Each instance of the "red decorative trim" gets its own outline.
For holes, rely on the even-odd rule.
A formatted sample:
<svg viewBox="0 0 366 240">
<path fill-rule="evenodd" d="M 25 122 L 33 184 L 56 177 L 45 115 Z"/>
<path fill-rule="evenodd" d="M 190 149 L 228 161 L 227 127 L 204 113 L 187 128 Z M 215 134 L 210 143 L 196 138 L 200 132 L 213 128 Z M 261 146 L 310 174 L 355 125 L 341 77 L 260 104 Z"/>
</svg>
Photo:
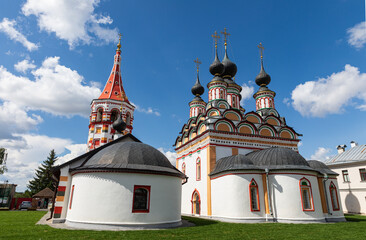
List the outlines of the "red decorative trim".
<svg viewBox="0 0 366 240">
<path fill-rule="evenodd" d="M 150 205 L 151 186 L 143 185 L 134 185 L 133 197 L 132 208 L 132 213 L 149 213 Z M 145 210 L 135 210 L 134 207 L 135 197 L 135 193 L 136 189 L 140 189 L 138 188 L 142 188 L 147 190 L 148 192 L 148 196 L 147 209 Z"/>
<path fill-rule="evenodd" d="M 199 193 L 197 189 L 195 189 L 192 194 L 191 201 L 191 210 L 192 214 L 197 214 L 193 212 L 194 208 L 193 206 L 194 202 L 193 200 L 195 199 L 193 198 L 196 192 L 199 198 L 198 203 L 199 201 L 199 208 L 198 212 L 200 213 L 198 213 L 200 216 L 201 208 L 201 198 Z"/>
<path fill-rule="evenodd" d="M 260 207 L 259 194 L 258 185 L 254 179 L 253 177 L 249 185 L 250 202 L 250 207 L 252 212 L 260 211 Z M 257 199 L 257 203 L 258 209 L 253 209 L 252 202 L 252 197 L 251 188 L 255 188 L 256 190 Z M 252 182 L 256 183 L 255 184 L 255 186 L 252 186 Z"/>
<path fill-rule="evenodd" d="M 270 171 L 269 175 L 284 174 L 288 174 L 299 175 L 310 176 L 317 177 L 317 175 L 313 174 L 299 173 L 285 172 L 286 173 L 281 172 L 275 173 L 277 172 L 273 172 L 271 173 Z"/>
<path fill-rule="evenodd" d="M 331 200 L 333 211 L 339 211 L 340 209 L 338 198 L 337 189 L 332 180 L 329 187 L 330 192 L 329 190 L 331 198 Z M 334 189 L 336 197 L 337 205 L 338 206 L 334 206 L 333 201 L 332 189 Z"/>
<path fill-rule="evenodd" d="M 182 158 L 192 154 L 207 147 L 207 146 L 211 144 L 207 144 L 202 147 L 195 149 L 197 150 L 191 151 L 190 152 L 179 157 L 176 159 L 178 160 Z"/>
<path fill-rule="evenodd" d="M 246 173 L 232 173 L 224 174 L 220 176 L 215 177 L 211 177 L 211 181 L 212 180 L 226 176 L 231 175 L 240 175 L 255 174 L 262 175 L 265 173 L 258 173 L 248 172 Z"/>
<path fill-rule="evenodd" d="M 58 191 L 61 192 L 65 192 L 66 190 L 66 186 L 58 186 Z"/>
<path fill-rule="evenodd" d="M 72 205 L 74 190 L 74 186 L 73 184 L 72 188 L 70 200 L 69 207 L 70 210 L 72 206 Z"/>
<path fill-rule="evenodd" d="M 315 211 L 314 207 L 313 196 L 312 192 L 311 183 L 307 178 L 304 177 L 300 179 L 299 184 L 300 194 L 301 198 L 302 210 L 305 211 Z M 304 209 L 304 205 L 302 191 L 303 188 L 307 188 L 309 191 L 309 192 L 311 199 L 311 209 Z M 309 186 L 306 187 L 301 185 L 301 183 L 304 179 L 305 180 L 308 182 Z"/>
<path fill-rule="evenodd" d="M 196 181 L 200 181 L 201 179 L 201 171 L 202 173 L 201 168 L 201 160 L 199 156 L 196 161 Z M 198 169 L 199 167 L 199 171 Z"/>
<path fill-rule="evenodd" d="M 161 173 L 156 173 L 152 172 L 146 173 L 147 172 L 131 171 L 133 170 L 126 172 L 128 171 L 111 170 L 81 170 L 79 171 L 73 172 L 71 175 L 73 176 L 77 174 L 84 173 L 88 173 L 105 172 L 119 172 L 131 174 L 145 174 L 156 175 L 160 175 L 176 177 L 181 178 L 181 177 L 173 175 Z"/>
<path fill-rule="evenodd" d="M 54 209 L 54 214 L 61 214 L 62 212 L 62 207 L 56 206 Z"/>
</svg>

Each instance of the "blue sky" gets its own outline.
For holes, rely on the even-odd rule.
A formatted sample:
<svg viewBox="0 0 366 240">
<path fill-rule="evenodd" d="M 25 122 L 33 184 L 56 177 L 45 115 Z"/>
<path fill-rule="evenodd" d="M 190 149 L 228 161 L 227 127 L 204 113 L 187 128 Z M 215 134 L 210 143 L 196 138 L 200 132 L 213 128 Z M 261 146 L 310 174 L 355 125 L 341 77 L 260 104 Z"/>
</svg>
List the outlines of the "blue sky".
<svg viewBox="0 0 366 240">
<path fill-rule="evenodd" d="M 366 144 L 365 112 L 366 108 L 366 47 L 365 2 L 344 0 L 332 1 L 143 1 L 84 0 L 80 1 L 23 0 L 0 0 L 0 106 L 1 115 L 0 146 L 8 148 L 8 172 L 0 178 L 0 182 L 8 180 L 19 185 L 18 191 L 22 191 L 41 161 L 45 159 L 51 149 L 55 148 L 61 162 L 76 156 L 85 150 L 88 131 L 88 119 L 91 99 L 97 98 L 111 71 L 119 31 L 122 35 L 122 75 L 124 88 L 129 99 L 136 105 L 133 134 L 142 141 L 155 147 L 166 153 L 168 157 L 174 158 L 173 142 L 189 116 L 188 102 L 193 98 L 190 89 L 195 81 L 195 65 L 193 60 L 198 57 L 201 61 L 200 80 L 204 86 L 212 79 L 208 69 L 213 59 L 213 42 L 211 36 L 215 30 L 221 32 L 226 27 L 230 35 L 228 45 L 229 58 L 238 65 L 237 83 L 243 86 L 243 106 L 247 112 L 256 110 L 251 94 L 259 88 L 253 82 L 259 71 L 259 52 L 257 46 L 259 42 L 263 42 L 265 68 L 272 78 L 269 88 L 277 93 L 275 100 L 277 110 L 297 132 L 303 134 L 300 152 L 307 159 L 314 158 L 322 160 L 336 153 L 335 146 L 353 141 Z M 223 58 L 223 42 L 221 37 L 219 44 L 219 55 Z M 207 101 L 207 88 L 202 97 Z"/>
</svg>

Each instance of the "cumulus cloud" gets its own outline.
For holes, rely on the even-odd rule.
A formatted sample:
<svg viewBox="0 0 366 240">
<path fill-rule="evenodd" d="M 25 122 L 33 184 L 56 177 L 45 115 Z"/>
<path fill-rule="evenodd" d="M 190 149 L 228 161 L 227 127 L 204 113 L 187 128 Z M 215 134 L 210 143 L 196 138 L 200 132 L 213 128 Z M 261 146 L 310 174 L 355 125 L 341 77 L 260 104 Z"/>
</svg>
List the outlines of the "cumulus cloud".
<svg viewBox="0 0 366 240">
<path fill-rule="evenodd" d="M 359 23 L 352 27 L 347 30 L 348 38 L 348 43 L 352 46 L 358 49 L 362 48 L 366 43 L 366 21 Z"/>
<path fill-rule="evenodd" d="M 292 105 L 301 115 L 306 116 L 323 117 L 329 114 L 343 113 L 344 107 L 350 104 L 352 100 L 359 100 L 360 103 L 355 107 L 361 110 L 366 110 L 366 73 L 360 73 L 357 67 L 346 64 L 344 70 L 333 74 L 325 78 L 320 78 L 315 81 L 309 81 L 299 85 L 293 90 L 291 95 L 292 101 Z"/>
<path fill-rule="evenodd" d="M 30 180 L 34 177 L 35 171 L 38 168 L 39 164 L 45 160 L 49 154 L 50 150 L 55 149 L 56 154 L 62 154 L 65 150 L 65 146 L 71 146 L 72 142 L 68 139 L 54 138 L 42 135 L 21 134 L 15 134 L 16 139 L 0 139 L 0 146 L 6 148 L 8 152 L 7 166 L 9 170 L 5 174 L 1 176 L 2 180 L 8 180 L 12 183 L 18 184 L 17 191 L 24 191 L 29 180 Z"/>
<path fill-rule="evenodd" d="M 118 36 L 116 27 L 112 29 L 102 26 L 112 24 L 113 20 L 108 16 L 101 15 L 94 12 L 100 1 L 98 0 L 70 0 L 66 1 L 52 0 L 29 0 L 22 6 L 22 11 L 25 16 L 35 15 L 37 19 L 39 28 L 43 31 L 50 33 L 55 33 L 58 38 L 66 40 L 71 48 L 73 48 L 80 43 L 85 44 L 96 43 L 101 40 L 107 43 L 116 41 Z"/>
<path fill-rule="evenodd" d="M 11 102 L 24 109 L 33 110 L 40 110 L 57 115 L 62 115 L 66 116 L 79 115 L 87 117 L 90 113 L 90 100 L 100 95 L 100 89 L 94 86 L 90 86 L 83 84 L 83 77 L 76 71 L 59 64 L 59 57 L 49 57 L 45 59 L 40 67 L 32 71 L 35 80 L 20 76 L 17 76 L 11 73 L 4 67 L 0 65 L 0 100 Z"/>
<path fill-rule="evenodd" d="M 312 156 L 311 154 L 311 160 L 316 160 L 323 161 L 323 162 L 330 159 L 331 155 L 330 156 L 331 150 L 332 149 L 322 147 L 318 147 L 318 148 Z"/>
<path fill-rule="evenodd" d="M 151 107 L 146 108 L 140 107 L 140 106 L 136 104 L 131 102 L 131 104 L 135 106 L 135 109 L 136 111 L 148 114 L 152 114 L 158 116 L 162 115 L 159 113 L 161 112 L 159 112 L 155 109 L 154 109 Z"/>
<path fill-rule="evenodd" d="M 38 50 L 38 45 L 27 40 L 27 38 L 15 28 L 16 24 L 16 21 L 14 20 L 9 20 L 8 18 L 4 18 L 0 23 L 0 32 L 2 32 L 6 34 L 10 39 L 20 43 L 25 47 L 26 47 L 28 51 Z"/>
<path fill-rule="evenodd" d="M 245 83 L 243 83 L 242 88 L 241 94 L 242 98 L 240 102 L 240 103 L 243 107 L 244 103 L 244 100 L 249 99 L 253 96 L 254 91 L 254 87 L 252 86 L 250 86 Z"/>
<path fill-rule="evenodd" d="M 165 149 L 161 147 L 162 148 L 158 148 L 158 150 L 164 154 L 168 159 L 173 166 L 176 166 L 176 159 L 177 155 L 176 152 L 168 151 L 170 150 L 165 151 Z"/>
<path fill-rule="evenodd" d="M 30 62 L 28 62 L 30 61 L 26 59 L 21 61 L 20 61 L 14 65 L 15 70 L 22 73 L 26 73 L 29 69 L 33 69 L 36 68 L 36 64 L 35 66 L 34 61 Z"/>
<path fill-rule="evenodd" d="M 79 156 L 85 153 L 86 153 L 87 148 L 87 144 L 72 144 L 70 145 L 65 146 L 65 149 L 70 152 L 60 157 L 59 157 L 57 162 L 57 166 L 58 165 L 62 164 Z"/>
</svg>

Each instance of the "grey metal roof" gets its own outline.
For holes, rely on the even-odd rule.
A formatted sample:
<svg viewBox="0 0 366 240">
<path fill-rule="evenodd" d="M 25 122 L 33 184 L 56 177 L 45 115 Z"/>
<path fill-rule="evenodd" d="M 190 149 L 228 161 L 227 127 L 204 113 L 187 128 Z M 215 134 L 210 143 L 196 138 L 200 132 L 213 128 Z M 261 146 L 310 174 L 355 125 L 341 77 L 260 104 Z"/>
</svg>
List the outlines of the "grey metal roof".
<svg viewBox="0 0 366 240">
<path fill-rule="evenodd" d="M 165 156 L 165 155 L 156 149 L 146 144 L 139 142 L 121 142 L 115 141 L 115 142 L 99 151 L 94 154 L 80 166 L 69 170 L 71 171 L 92 170 L 114 170 L 130 172 L 135 172 L 158 173 L 176 176 L 183 178 L 186 176 L 173 166 Z"/>
<path fill-rule="evenodd" d="M 316 170 L 324 174 L 324 173 L 330 175 L 339 175 L 339 174 L 333 171 L 323 162 L 316 160 L 309 160 L 307 161 L 310 166 L 311 167 Z"/>
<path fill-rule="evenodd" d="M 256 166 L 254 166 L 253 162 L 247 157 L 245 155 L 239 154 L 240 155 L 235 155 L 222 158 L 217 161 L 215 168 L 210 174 L 211 175 L 212 175 L 226 171 L 237 170 L 259 169 L 261 169 Z"/>
<path fill-rule="evenodd" d="M 359 145 L 346 150 L 346 151 L 331 158 L 325 162 L 328 165 L 340 163 L 354 162 L 361 161 L 365 161 L 366 159 L 366 145 Z"/>
</svg>

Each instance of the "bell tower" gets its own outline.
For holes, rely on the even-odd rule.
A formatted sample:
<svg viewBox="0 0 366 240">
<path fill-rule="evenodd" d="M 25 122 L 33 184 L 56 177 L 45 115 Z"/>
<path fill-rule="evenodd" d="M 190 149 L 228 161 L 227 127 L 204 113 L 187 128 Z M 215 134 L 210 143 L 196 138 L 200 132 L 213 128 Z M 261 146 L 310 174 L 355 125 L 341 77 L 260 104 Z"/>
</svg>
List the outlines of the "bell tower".
<svg viewBox="0 0 366 240">
<path fill-rule="evenodd" d="M 92 150 L 108 142 L 112 141 L 116 133 L 112 126 L 113 122 L 121 115 L 122 119 L 126 124 L 126 129 L 121 133 L 124 135 L 132 132 L 133 127 L 134 113 L 135 106 L 130 103 L 127 97 L 123 87 L 121 73 L 121 34 L 119 34 L 119 41 L 114 59 L 114 64 L 112 70 L 103 90 L 98 99 L 93 99 L 91 105 L 91 110 L 89 127 L 88 144 L 87 142 L 88 150 Z"/>
</svg>

